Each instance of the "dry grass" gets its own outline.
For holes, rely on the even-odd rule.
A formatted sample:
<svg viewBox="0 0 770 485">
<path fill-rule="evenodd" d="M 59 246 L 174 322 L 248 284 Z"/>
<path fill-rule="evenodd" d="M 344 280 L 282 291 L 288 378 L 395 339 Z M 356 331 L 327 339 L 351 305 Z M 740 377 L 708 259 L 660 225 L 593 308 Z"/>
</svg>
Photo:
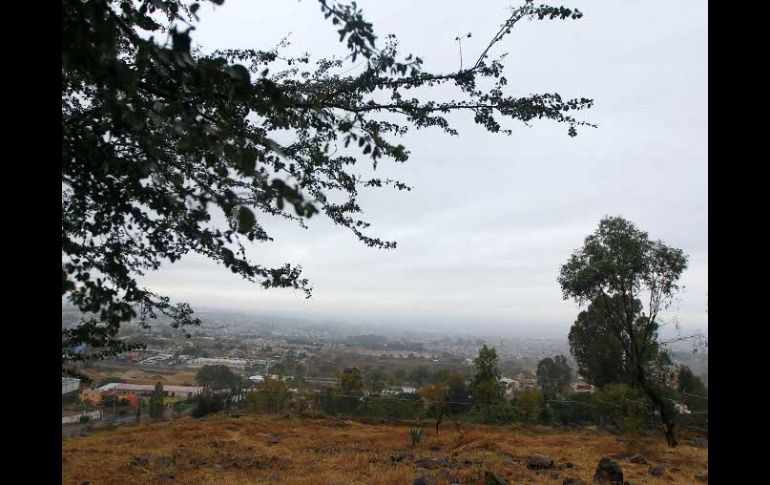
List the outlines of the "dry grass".
<svg viewBox="0 0 770 485">
<path fill-rule="evenodd" d="M 211 417 L 200 420 L 187 418 L 156 424 L 127 425 L 114 430 L 97 432 L 89 436 L 69 439 L 62 443 L 62 483 L 79 484 L 87 480 L 92 484 L 129 483 L 162 483 L 163 473 L 172 473 L 176 483 L 239 484 L 243 483 L 346 484 L 408 484 L 420 474 L 432 477 L 439 484 L 458 483 L 479 483 L 487 470 L 503 474 L 512 483 L 560 484 L 565 476 L 581 477 L 589 484 L 599 458 L 626 453 L 625 446 L 614 437 L 590 430 L 562 431 L 552 429 L 472 425 L 445 425 L 438 436 L 427 427 L 422 444 L 411 448 L 407 424 L 369 424 L 329 419 L 258 417 Z M 708 450 L 683 445 L 673 450 L 667 449 L 660 438 L 650 445 L 651 460 L 667 460 L 664 477 L 650 477 L 647 466 L 619 460 L 627 478 L 634 483 L 688 484 L 694 482 L 693 475 L 707 471 Z M 394 464 L 390 455 L 398 452 L 411 453 L 416 456 L 439 456 L 454 459 L 456 465 L 428 471 L 417 470 L 411 457 Z M 519 458 L 534 453 L 550 455 L 556 462 L 556 469 L 541 472 L 529 470 Z"/>
<path fill-rule="evenodd" d="M 196 385 L 196 369 L 179 368 L 163 369 L 156 369 L 136 367 L 109 365 L 95 365 L 90 368 L 83 370 L 83 373 L 89 376 L 95 384 L 108 377 L 118 377 L 124 380 L 124 382 L 142 384 L 160 382 L 165 385 Z"/>
</svg>

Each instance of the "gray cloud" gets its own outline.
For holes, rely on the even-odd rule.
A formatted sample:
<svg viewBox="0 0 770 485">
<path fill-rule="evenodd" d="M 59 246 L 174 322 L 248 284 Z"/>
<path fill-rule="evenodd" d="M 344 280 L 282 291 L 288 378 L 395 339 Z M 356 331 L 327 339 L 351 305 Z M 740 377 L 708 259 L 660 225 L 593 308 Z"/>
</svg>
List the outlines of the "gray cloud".
<svg viewBox="0 0 770 485">
<path fill-rule="evenodd" d="M 575 140 L 568 137 L 564 126 L 536 122 L 532 128 L 516 124 L 510 137 L 486 133 L 465 116 L 454 117 L 462 136 L 451 138 L 435 130 L 413 132 L 403 140 L 413 155 L 405 165 L 384 165 L 377 173 L 397 177 L 416 187 L 413 192 L 370 191 L 361 198 L 375 235 L 399 241 L 397 251 L 379 251 L 364 247 L 352 235 L 321 219 L 312 219 L 309 232 L 276 220 L 265 223 L 277 241 L 249 249 L 257 261 L 265 264 L 300 263 L 316 289 L 310 302 L 292 291 L 266 290 L 248 284 L 215 265 L 194 256 L 145 278 L 153 288 L 194 304 L 383 322 L 411 321 L 449 328 L 466 328 L 471 321 L 478 329 L 511 333 L 530 330 L 565 334 L 578 308 L 562 299 L 556 280 L 559 267 L 605 215 L 624 215 L 655 237 L 685 250 L 691 257 L 680 300 L 667 316 L 686 327 L 705 328 L 708 279 L 708 202 L 707 5 L 703 2 L 663 1 L 633 3 L 606 1 L 576 2 L 586 16 L 578 22 L 528 22 L 516 30 L 496 53 L 508 52 L 506 72 L 513 93 L 557 91 L 564 96 L 591 96 L 597 106 L 584 115 L 600 128 L 582 130 Z M 474 36 L 462 45 L 466 59 L 479 52 L 506 14 L 507 2 L 486 2 L 471 8 L 467 2 L 398 2 L 359 2 L 380 35 L 396 32 L 403 50 L 423 56 L 429 69 L 452 70 L 460 63 L 454 36 L 471 30 Z M 255 2 L 230 0 L 221 8 L 206 7 L 195 38 L 206 48 L 270 46 L 291 31 L 294 53 L 308 51 L 317 57 L 342 52 L 332 25 L 322 19 L 315 2 Z"/>
</svg>

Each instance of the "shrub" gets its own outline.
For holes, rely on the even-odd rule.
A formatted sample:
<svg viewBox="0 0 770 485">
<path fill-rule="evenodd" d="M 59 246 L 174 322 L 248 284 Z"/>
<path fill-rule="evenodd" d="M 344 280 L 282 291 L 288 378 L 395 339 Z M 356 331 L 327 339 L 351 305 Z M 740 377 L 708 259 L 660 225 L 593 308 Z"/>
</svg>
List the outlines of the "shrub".
<svg viewBox="0 0 770 485">
<path fill-rule="evenodd" d="M 412 445 L 412 446 L 416 446 L 421 442 L 422 436 L 422 432 L 423 432 L 422 428 L 411 428 L 410 431 L 410 437 Z"/>
<path fill-rule="evenodd" d="M 81 415 L 79 419 L 79 422 L 82 424 L 88 423 L 90 420 L 91 419 L 90 416 L 86 415 Z"/>
<path fill-rule="evenodd" d="M 192 417 L 199 418 L 214 413 L 222 411 L 224 408 L 224 402 L 222 398 L 212 393 L 202 393 L 193 400 L 195 404 L 192 411 Z"/>
</svg>

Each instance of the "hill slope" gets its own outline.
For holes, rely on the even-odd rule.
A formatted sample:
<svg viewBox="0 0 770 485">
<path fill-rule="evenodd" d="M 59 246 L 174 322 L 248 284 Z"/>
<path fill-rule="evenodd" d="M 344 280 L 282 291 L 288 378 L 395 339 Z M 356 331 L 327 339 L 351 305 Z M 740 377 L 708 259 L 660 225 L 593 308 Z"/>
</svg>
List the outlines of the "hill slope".
<svg viewBox="0 0 770 485">
<path fill-rule="evenodd" d="M 598 461 L 602 456 L 612 456 L 622 466 L 626 479 L 635 484 L 694 483 L 694 474 L 707 472 L 708 450 L 684 444 L 673 450 L 667 449 L 659 438 L 648 444 L 645 453 L 651 462 L 665 462 L 666 471 L 662 477 L 651 477 L 648 465 L 635 464 L 622 457 L 635 450 L 612 436 L 589 430 L 563 431 L 551 429 L 446 424 L 437 437 L 430 427 L 425 428 L 423 442 L 417 448 L 411 448 L 407 424 L 370 424 L 329 419 L 258 417 L 213 417 L 200 420 L 186 418 L 160 423 L 122 426 L 118 429 L 99 431 L 87 436 L 62 441 L 62 482 L 66 484 L 153 483 L 202 483 L 229 484 L 254 483 L 331 484 L 410 484 L 418 476 L 430 477 L 438 484 L 483 482 L 486 471 L 494 472 L 512 482 L 560 484 L 566 476 L 578 477 L 590 483 Z M 555 460 L 555 467 L 549 470 L 528 469 L 526 457 L 532 454 L 546 454 Z M 417 464 L 434 465 L 435 469 L 418 468 Z M 393 459 L 398 453 L 406 455 L 399 462 Z M 438 457 L 431 463 L 422 457 Z"/>
</svg>

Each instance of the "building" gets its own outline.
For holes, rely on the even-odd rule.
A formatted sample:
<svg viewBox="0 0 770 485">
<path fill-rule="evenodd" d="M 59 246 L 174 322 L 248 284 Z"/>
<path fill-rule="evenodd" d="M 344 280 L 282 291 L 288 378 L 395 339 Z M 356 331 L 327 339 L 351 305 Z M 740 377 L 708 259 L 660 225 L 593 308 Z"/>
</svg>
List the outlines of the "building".
<svg viewBox="0 0 770 485">
<path fill-rule="evenodd" d="M 578 378 L 571 386 L 574 393 L 587 392 L 591 393 L 595 390 L 594 386 L 588 383 L 584 380 L 582 378 Z"/>
<path fill-rule="evenodd" d="M 155 385 L 149 384 L 108 383 L 96 390 L 102 393 L 108 392 L 111 394 L 119 396 L 135 394 L 133 395 L 151 394 L 155 389 Z M 188 386 L 166 385 L 163 388 L 164 396 L 175 397 L 183 397 L 187 398 L 192 397 L 201 393 L 203 388 L 199 386 Z"/>
<path fill-rule="evenodd" d="M 537 380 L 526 375 L 521 372 L 512 378 L 511 388 L 515 391 L 521 391 L 526 389 L 533 388 L 537 387 Z"/>
<path fill-rule="evenodd" d="M 80 379 L 67 377 L 62 377 L 62 395 L 63 395 L 77 391 L 80 387 Z"/>
<path fill-rule="evenodd" d="M 190 360 L 185 366 L 192 368 L 200 368 L 206 366 L 222 365 L 235 370 L 245 370 L 249 365 L 248 361 L 244 359 L 214 358 L 208 358 L 201 357 Z"/>
</svg>

